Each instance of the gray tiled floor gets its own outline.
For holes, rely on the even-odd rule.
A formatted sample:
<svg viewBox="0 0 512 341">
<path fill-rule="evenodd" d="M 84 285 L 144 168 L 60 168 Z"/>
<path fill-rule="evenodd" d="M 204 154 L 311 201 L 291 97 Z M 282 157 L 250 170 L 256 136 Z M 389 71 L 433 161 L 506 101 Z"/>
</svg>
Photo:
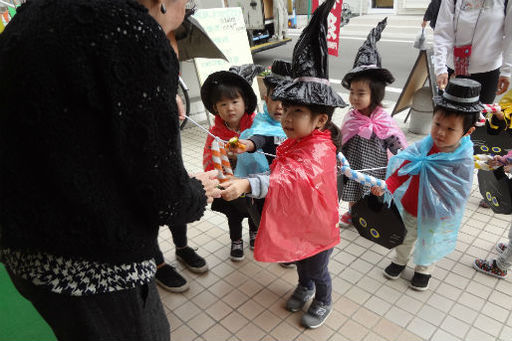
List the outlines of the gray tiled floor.
<svg viewBox="0 0 512 341">
<path fill-rule="evenodd" d="M 211 271 L 203 275 L 194 274 L 183 269 L 180 264 L 175 264 L 190 281 L 190 289 L 181 295 L 160 291 L 171 324 L 173 340 L 318 340 L 372 340 L 441 340 L 512 340 L 512 281 L 500 280 L 475 272 L 470 265 L 475 257 L 490 257 L 495 255 L 494 243 L 506 239 L 510 218 L 478 207 L 480 196 L 475 182 L 466 210 L 456 250 L 438 264 L 431 282 L 431 288 L 425 292 L 416 292 L 407 287 L 413 269 L 408 267 L 401 278 L 395 281 L 386 280 L 381 273 L 389 263 L 393 253 L 360 237 L 353 228 L 341 230 L 341 242 L 335 249 L 331 258 L 330 269 L 333 280 L 334 311 L 325 324 L 317 330 L 305 330 L 299 325 L 300 313 L 289 313 L 283 308 L 284 302 L 296 285 L 297 277 L 295 269 L 284 269 L 276 264 L 259 263 L 253 260 L 251 251 L 246 248 L 246 259 L 238 264 L 229 260 L 229 237 L 226 218 L 208 209 L 201 220 L 188 226 L 189 245 L 199 248 L 198 252 L 207 259 Z M 202 171 L 202 155 L 205 133 L 196 127 L 182 132 L 184 161 L 189 172 Z M 167 228 L 161 228 L 159 240 L 168 262 L 176 263 L 170 233 Z M 423 136 L 407 133 L 408 141 L 415 141 Z M 335 123 L 340 124 L 344 111 L 335 114 Z M 245 222 L 244 241 L 248 239 L 247 226 Z M 346 210 L 346 204 L 341 204 L 340 212 Z M 396 120 L 402 125 L 403 117 Z"/>
</svg>

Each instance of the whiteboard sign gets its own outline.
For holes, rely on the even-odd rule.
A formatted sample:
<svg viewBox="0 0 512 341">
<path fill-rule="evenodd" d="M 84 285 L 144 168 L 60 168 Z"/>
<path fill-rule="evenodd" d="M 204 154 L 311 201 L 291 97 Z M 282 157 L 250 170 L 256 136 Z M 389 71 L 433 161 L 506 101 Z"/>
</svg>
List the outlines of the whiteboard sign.
<svg viewBox="0 0 512 341">
<path fill-rule="evenodd" d="M 221 59 L 194 58 L 196 68 L 199 81 L 201 85 L 211 73 L 223 70 L 228 70 L 230 66 L 236 65 L 249 64 L 253 64 L 252 54 L 251 54 L 243 16 L 241 8 L 237 7 L 233 8 L 198 9 L 194 15 L 211 39 L 225 55 L 229 59 L 229 63 Z M 258 83 L 254 80 L 252 86 L 255 94 L 259 94 Z"/>
</svg>

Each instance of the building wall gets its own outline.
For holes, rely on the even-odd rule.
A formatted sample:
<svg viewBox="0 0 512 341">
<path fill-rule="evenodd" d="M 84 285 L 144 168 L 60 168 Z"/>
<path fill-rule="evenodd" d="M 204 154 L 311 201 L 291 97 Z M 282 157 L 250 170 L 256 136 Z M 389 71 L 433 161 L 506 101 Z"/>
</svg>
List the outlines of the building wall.
<svg viewBox="0 0 512 341">
<path fill-rule="evenodd" d="M 420 15 L 424 13 L 430 2 L 429 0 L 395 0 L 396 2 L 395 9 L 396 7 L 396 13 L 405 15 L 409 14 L 410 15 Z"/>
<path fill-rule="evenodd" d="M 420 15 L 424 13 L 429 4 L 430 0 L 395 0 L 394 10 L 390 10 L 390 13 L 395 13 L 401 15 Z M 371 0 L 342 0 L 349 5 L 353 13 L 360 15 L 368 14 L 371 10 L 370 8 Z M 295 0 L 295 6 L 297 15 L 303 15 L 307 14 L 308 2 L 310 0 Z"/>
</svg>

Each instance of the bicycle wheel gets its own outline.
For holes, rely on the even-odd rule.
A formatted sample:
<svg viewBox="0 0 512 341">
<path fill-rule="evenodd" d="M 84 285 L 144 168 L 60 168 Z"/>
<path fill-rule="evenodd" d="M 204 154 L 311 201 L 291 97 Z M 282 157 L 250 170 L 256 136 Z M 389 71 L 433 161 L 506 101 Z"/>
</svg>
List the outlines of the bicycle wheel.
<svg viewBox="0 0 512 341">
<path fill-rule="evenodd" d="M 179 77 L 178 90 L 177 92 L 181 99 L 185 108 L 185 115 L 188 117 L 190 113 L 190 101 L 189 97 L 188 92 L 189 91 L 187 86 L 181 77 Z M 182 130 L 185 126 L 186 125 L 188 120 L 186 119 L 180 123 L 180 130 Z"/>
</svg>

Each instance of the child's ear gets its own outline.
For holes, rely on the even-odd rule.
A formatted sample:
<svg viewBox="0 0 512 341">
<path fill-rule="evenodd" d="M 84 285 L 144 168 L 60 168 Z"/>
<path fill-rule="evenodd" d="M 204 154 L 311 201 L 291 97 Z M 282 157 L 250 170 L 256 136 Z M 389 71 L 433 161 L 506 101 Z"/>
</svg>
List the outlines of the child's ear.
<svg viewBox="0 0 512 341">
<path fill-rule="evenodd" d="M 476 126 L 475 128 L 474 126 L 470 128 L 463 137 L 468 136 L 474 132 L 476 128 Z"/>
<path fill-rule="evenodd" d="M 317 123 L 317 127 L 315 128 L 323 128 L 327 122 L 328 120 L 328 115 L 326 114 L 321 114 Z"/>
</svg>

